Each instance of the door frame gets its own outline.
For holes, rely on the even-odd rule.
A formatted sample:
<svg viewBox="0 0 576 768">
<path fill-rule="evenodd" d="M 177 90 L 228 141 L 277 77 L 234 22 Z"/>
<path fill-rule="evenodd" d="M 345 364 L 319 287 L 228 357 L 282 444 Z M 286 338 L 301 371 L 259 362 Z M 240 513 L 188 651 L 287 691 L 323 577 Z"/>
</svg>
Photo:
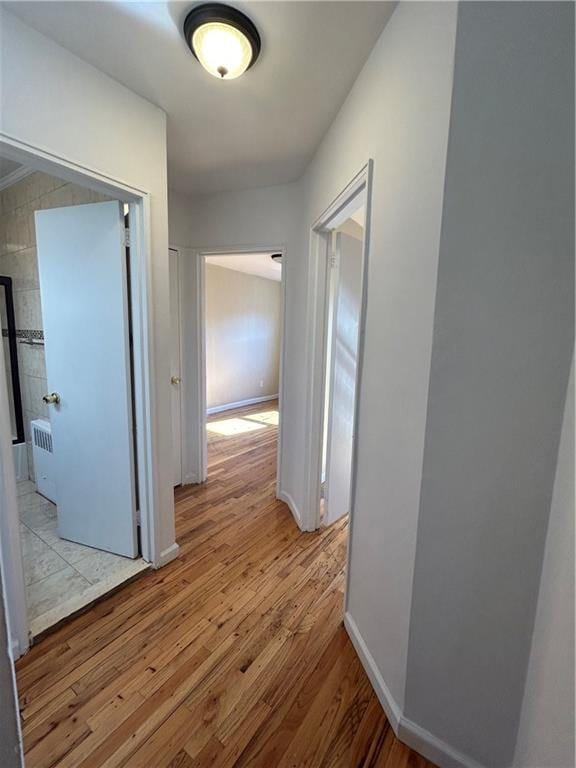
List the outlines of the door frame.
<svg viewBox="0 0 576 768">
<path fill-rule="evenodd" d="M 90 168 L 26 143 L 0 135 L 0 154 L 38 171 L 43 172 L 111 196 L 129 205 L 130 229 L 130 308 L 133 338 L 133 375 L 137 462 L 135 475 L 138 490 L 139 504 L 137 515 L 140 525 L 141 552 L 143 559 L 158 567 L 162 564 L 158 491 L 154 468 L 154 437 L 155 407 L 153 395 L 154 355 L 151 328 L 152 257 L 151 252 L 150 196 L 148 191 L 126 184 L 123 180 L 102 174 Z M 15 471 L 12 458 L 12 442 L 8 422 L 0 417 L 0 451 L 5 464 L 0 479 L 0 500 L 3 512 L 0 516 L 0 560 L 6 601 L 8 629 L 12 658 L 16 659 L 30 647 L 29 626 L 25 596 L 24 577 L 21 553 Z M 7 391 L 3 385 L 0 389 L 0 411 L 5 411 Z"/>
<path fill-rule="evenodd" d="M 171 308 L 175 298 L 178 322 L 178 327 L 176 336 L 178 343 L 178 371 L 176 375 L 180 378 L 180 383 L 177 385 L 171 382 L 171 387 L 178 386 L 178 419 L 180 423 L 180 464 L 178 476 L 180 481 L 174 486 L 183 485 L 184 472 L 183 461 L 184 452 L 182 424 L 182 348 L 182 297 L 181 274 L 181 248 L 169 244 L 168 250 L 170 259 L 170 251 L 175 254 L 176 273 L 175 277 L 176 291 L 176 297 L 170 295 Z M 172 276 L 169 264 L 170 280 L 170 284 L 172 287 Z M 171 379 L 175 374 L 171 369 Z"/>
<path fill-rule="evenodd" d="M 283 455 L 282 436 L 284 376 L 285 370 L 286 286 L 288 272 L 286 258 L 286 245 L 264 245 L 260 244 L 186 249 L 178 249 L 181 255 L 180 314 L 182 385 L 182 401 L 188 404 L 188 410 L 184 407 L 182 413 L 182 433 L 190 436 L 187 446 L 183 440 L 183 483 L 204 483 L 207 478 L 207 433 L 206 426 L 207 406 L 206 383 L 206 322 L 205 257 L 219 255 L 237 255 L 245 253 L 282 253 L 280 333 L 279 398 L 279 426 L 277 452 L 276 497 L 281 496 L 282 459 Z M 193 300 L 186 302 L 182 301 L 184 291 Z"/>
<path fill-rule="evenodd" d="M 348 576 L 350 569 L 350 543 L 353 526 L 357 476 L 359 407 L 364 357 L 364 343 L 367 308 L 368 274 L 372 196 L 373 162 L 371 158 L 342 190 L 312 225 L 310 243 L 309 295 L 311 341 L 309 349 L 309 371 L 307 425 L 305 450 L 306 462 L 306 530 L 318 529 L 320 525 L 321 475 L 322 465 L 322 439 L 324 427 L 324 398 L 327 374 L 326 367 L 328 298 L 327 293 L 327 272 L 330 253 L 330 240 L 333 229 L 345 221 L 357 205 L 358 197 L 364 195 L 366 209 L 363 242 L 361 276 L 361 297 L 359 322 L 354 415 L 354 432 L 352 452 L 351 490 L 345 596 L 344 601 L 346 606 L 348 591 Z"/>
</svg>

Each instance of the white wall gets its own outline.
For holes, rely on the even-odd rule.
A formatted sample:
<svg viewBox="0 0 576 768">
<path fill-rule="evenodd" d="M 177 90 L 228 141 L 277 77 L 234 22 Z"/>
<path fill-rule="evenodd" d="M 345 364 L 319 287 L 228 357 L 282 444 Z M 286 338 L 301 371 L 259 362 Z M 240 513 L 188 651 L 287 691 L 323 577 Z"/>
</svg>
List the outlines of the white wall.
<svg viewBox="0 0 576 768">
<path fill-rule="evenodd" d="M 281 302 L 281 282 L 210 264 L 205 264 L 207 408 L 211 408 L 256 398 L 278 394 L 280 346 Z"/>
<path fill-rule="evenodd" d="M 497 768 L 512 762 L 535 614 L 574 337 L 574 71 L 573 3 L 460 3 L 445 191 L 417 548 L 414 575 L 405 710 L 407 718 L 476 762 Z"/>
<path fill-rule="evenodd" d="M 0 121 L 0 139 L 13 139 L 43 150 L 48 158 L 61 158 L 81 168 L 88 168 L 106 177 L 150 194 L 152 290 L 151 313 L 148 322 L 154 349 L 154 374 L 152 383 L 154 407 L 153 480 L 156 503 L 160 511 L 159 532 L 162 551 L 168 550 L 174 541 L 174 527 L 171 454 L 169 345 L 165 343 L 170 330 L 169 301 L 166 152 L 166 117 L 162 111 L 24 24 L 7 12 L 1 11 L 1 61 L 2 83 Z"/>
<path fill-rule="evenodd" d="M 575 465 L 574 444 L 574 362 L 567 393 L 547 538 L 532 645 L 514 760 L 514 768 L 571 768 L 575 765 L 574 700 L 575 671 L 574 666 L 574 611 L 575 607 L 574 578 L 575 557 L 574 552 L 574 469 Z"/>
<path fill-rule="evenodd" d="M 284 249 L 282 276 L 284 283 L 286 310 L 284 333 L 284 354 L 286 362 L 283 374 L 285 387 L 282 393 L 283 405 L 287 417 L 281 427 L 284 459 L 280 481 L 281 489 L 291 494 L 296 510 L 302 505 L 305 467 L 302 462 L 302 448 L 306 419 L 306 382 L 302 372 L 306 366 L 306 318 L 307 284 L 305 275 L 307 258 L 305 232 L 302 227 L 302 185 L 298 183 L 246 190 L 198 198 L 188 198 L 173 192 L 169 192 L 169 227 L 171 244 L 182 249 L 182 259 L 191 258 L 185 251 L 190 248 L 215 249 L 262 247 L 268 248 L 280 247 Z M 187 275 L 186 264 L 182 274 Z"/>
<path fill-rule="evenodd" d="M 367 307 L 363 371 L 359 410 L 357 491 L 352 514 L 351 553 L 348 611 L 398 709 L 403 707 L 414 558 L 425 427 L 443 191 L 451 96 L 456 17 L 455 3 L 405 3 L 397 7 L 306 174 L 307 196 L 305 228 L 309 227 L 369 159 L 374 159 Z"/>
</svg>

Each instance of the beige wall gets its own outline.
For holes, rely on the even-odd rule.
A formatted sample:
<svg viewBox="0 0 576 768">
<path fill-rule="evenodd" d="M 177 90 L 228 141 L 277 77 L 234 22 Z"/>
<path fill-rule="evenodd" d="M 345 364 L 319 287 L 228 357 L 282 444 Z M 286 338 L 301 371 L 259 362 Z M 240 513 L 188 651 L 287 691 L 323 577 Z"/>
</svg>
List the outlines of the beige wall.
<svg viewBox="0 0 576 768">
<path fill-rule="evenodd" d="M 36 247 L 34 214 L 36 210 L 91 203 L 111 199 L 101 194 L 40 172 L 35 172 L 0 192 L 0 275 L 12 277 L 19 367 L 25 435 L 28 446 L 30 478 L 33 479 L 30 437 L 30 420 L 37 418 L 49 418 L 49 413 L 41 398 L 47 390 L 44 347 L 40 344 L 29 345 L 30 338 L 43 340 L 43 327 Z M 8 363 L 7 349 L 5 355 Z"/>
<path fill-rule="evenodd" d="M 207 404 L 208 408 L 270 395 L 278 394 L 280 346 L 281 299 L 281 283 L 233 270 L 206 264 L 206 336 Z"/>
</svg>

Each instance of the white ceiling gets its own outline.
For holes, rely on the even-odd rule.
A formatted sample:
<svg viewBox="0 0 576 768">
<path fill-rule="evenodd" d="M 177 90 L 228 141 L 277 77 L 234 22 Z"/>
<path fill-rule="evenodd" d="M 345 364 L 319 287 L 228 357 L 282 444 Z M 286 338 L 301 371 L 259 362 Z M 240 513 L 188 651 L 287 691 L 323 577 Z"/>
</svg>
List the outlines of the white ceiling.
<svg viewBox="0 0 576 768">
<path fill-rule="evenodd" d="M 272 260 L 271 252 L 266 254 L 260 253 L 226 254 L 222 254 L 206 257 L 206 263 L 221 267 L 258 276 L 264 278 L 277 281 L 281 281 L 281 264 Z"/>
<path fill-rule="evenodd" d="M 299 178 L 336 114 L 395 6 L 394 2 L 234 2 L 235 6 L 247 13 L 257 25 L 262 38 L 262 52 L 254 67 L 238 80 L 220 81 L 206 73 L 190 53 L 180 31 L 191 2 L 133 2 L 114 0 L 106 2 L 35 1 L 3 3 L 21 19 L 166 111 L 168 116 L 168 168 L 170 188 L 189 193 L 204 193 L 288 182 Z"/>
</svg>

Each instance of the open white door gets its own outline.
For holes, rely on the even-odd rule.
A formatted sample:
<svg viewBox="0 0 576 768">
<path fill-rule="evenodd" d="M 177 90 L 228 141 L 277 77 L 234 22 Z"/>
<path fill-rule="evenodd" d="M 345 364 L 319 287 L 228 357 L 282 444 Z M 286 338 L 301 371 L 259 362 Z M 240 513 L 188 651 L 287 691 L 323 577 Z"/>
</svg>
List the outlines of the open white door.
<svg viewBox="0 0 576 768">
<path fill-rule="evenodd" d="M 171 248 L 169 252 L 170 305 L 171 321 L 171 410 L 173 453 L 173 484 L 179 486 L 182 482 L 182 457 L 181 434 L 181 390 L 180 335 L 179 266 L 179 252 Z"/>
<path fill-rule="evenodd" d="M 36 211 L 36 232 L 42 307 L 45 334 L 48 389 L 59 401 L 50 404 L 56 483 L 59 534 L 62 538 L 130 557 L 138 555 L 134 472 L 129 343 L 129 319 L 127 301 L 127 273 L 122 206 L 118 201 Z"/>
<path fill-rule="evenodd" d="M 344 233 L 337 233 L 336 238 L 335 258 L 338 274 L 331 333 L 328 340 L 331 344 L 326 467 L 326 479 L 324 524 L 329 525 L 350 511 L 352 470 L 352 456 L 356 390 L 356 377 L 361 290 L 362 242 Z"/>
</svg>

